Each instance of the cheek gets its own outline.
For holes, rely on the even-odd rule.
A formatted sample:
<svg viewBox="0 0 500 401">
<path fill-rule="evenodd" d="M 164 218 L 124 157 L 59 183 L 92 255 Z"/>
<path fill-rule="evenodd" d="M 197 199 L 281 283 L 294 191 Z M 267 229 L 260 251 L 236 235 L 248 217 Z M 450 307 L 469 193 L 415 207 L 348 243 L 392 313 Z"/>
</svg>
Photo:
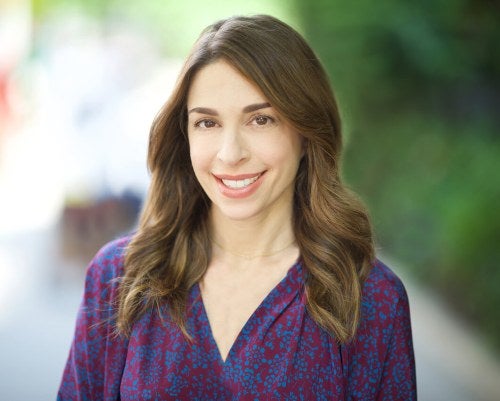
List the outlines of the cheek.
<svg viewBox="0 0 500 401">
<path fill-rule="evenodd" d="M 272 165 L 294 169 L 297 167 L 304 152 L 303 142 L 298 138 L 288 138 L 282 139 L 265 147 L 261 147 L 260 150 L 262 157 Z"/>
<path fill-rule="evenodd" d="M 194 140 L 190 139 L 190 154 L 191 162 L 193 169 L 197 175 L 210 168 L 211 160 L 212 160 L 210 147 L 209 144 L 204 141 Z"/>
<path fill-rule="evenodd" d="M 294 149 L 286 148 L 286 149 L 270 151 L 266 152 L 261 152 L 262 160 L 266 163 L 267 167 L 277 172 L 282 179 L 288 181 L 294 178 L 296 174 L 300 160 L 300 151 L 296 154 Z"/>
</svg>

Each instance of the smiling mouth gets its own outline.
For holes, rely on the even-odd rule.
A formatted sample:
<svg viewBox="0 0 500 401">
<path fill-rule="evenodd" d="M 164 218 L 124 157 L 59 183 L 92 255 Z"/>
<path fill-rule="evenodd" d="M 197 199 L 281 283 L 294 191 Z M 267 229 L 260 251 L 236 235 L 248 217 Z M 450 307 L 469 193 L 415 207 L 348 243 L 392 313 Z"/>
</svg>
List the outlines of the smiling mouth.
<svg viewBox="0 0 500 401">
<path fill-rule="evenodd" d="M 244 188 L 250 185 L 256 181 L 261 175 L 262 174 L 259 174 L 254 177 L 240 180 L 221 179 L 222 183 L 229 188 L 236 189 Z"/>
</svg>

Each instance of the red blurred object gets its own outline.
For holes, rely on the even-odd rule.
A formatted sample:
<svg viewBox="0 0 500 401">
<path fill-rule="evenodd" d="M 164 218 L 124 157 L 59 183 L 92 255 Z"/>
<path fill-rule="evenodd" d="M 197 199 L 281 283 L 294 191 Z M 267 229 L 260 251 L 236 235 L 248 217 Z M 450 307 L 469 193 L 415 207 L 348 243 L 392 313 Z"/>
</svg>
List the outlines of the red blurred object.
<svg viewBox="0 0 500 401">
<path fill-rule="evenodd" d="M 78 205 L 68 205 L 64 207 L 59 226 L 59 241 L 61 254 L 64 258 L 75 259 L 79 262 L 88 263 L 97 251 L 107 242 L 133 229 L 137 219 L 141 201 L 136 195 L 127 194 L 121 197 L 111 196 L 89 203 Z"/>
</svg>

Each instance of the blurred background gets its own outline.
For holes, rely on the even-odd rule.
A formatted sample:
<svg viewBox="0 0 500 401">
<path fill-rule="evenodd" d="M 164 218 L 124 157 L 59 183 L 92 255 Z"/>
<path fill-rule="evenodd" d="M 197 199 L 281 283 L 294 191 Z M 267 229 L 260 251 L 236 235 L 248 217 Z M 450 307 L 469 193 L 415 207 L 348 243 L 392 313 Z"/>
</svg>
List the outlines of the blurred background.
<svg viewBox="0 0 500 401">
<path fill-rule="evenodd" d="M 500 215 L 497 204 L 500 197 L 500 100 L 499 3 L 493 0 L 424 0 L 412 3 L 393 0 L 382 1 L 300 0 L 251 1 L 235 0 L 169 2 L 160 0 L 0 0 L 0 400 L 54 400 L 70 345 L 77 309 L 82 294 L 85 266 L 101 245 L 133 228 L 149 182 L 145 162 L 149 124 L 168 96 L 183 59 L 202 28 L 215 20 L 235 14 L 270 13 L 286 21 L 305 35 L 328 69 L 343 115 L 346 148 L 344 164 L 345 179 L 369 206 L 376 230 L 380 256 L 403 278 L 410 295 L 420 400 L 500 400 L 500 269 Z"/>
</svg>

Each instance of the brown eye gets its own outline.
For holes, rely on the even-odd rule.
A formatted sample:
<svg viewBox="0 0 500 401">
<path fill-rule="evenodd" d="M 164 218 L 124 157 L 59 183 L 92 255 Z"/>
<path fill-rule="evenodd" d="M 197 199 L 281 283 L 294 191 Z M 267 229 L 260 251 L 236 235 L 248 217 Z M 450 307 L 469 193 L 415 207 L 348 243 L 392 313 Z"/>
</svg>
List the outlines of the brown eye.
<svg viewBox="0 0 500 401">
<path fill-rule="evenodd" d="M 273 118 L 269 116 L 262 115 L 260 116 L 255 116 L 252 121 L 252 125 L 253 124 L 260 126 L 270 125 L 276 122 L 277 121 Z"/>
<path fill-rule="evenodd" d="M 268 124 L 270 121 L 270 117 L 264 116 L 257 116 L 254 121 L 255 121 L 256 124 L 262 126 Z"/>
<path fill-rule="evenodd" d="M 213 128 L 215 126 L 215 122 L 214 122 L 210 120 L 206 120 L 204 123 L 205 128 Z"/>
<path fill-rule="evenodd" d="M 215 121 L 206 119 L 204 120 L 199 121 L 194 125 L 197 127 L 209 129 L 210 128 L 214 128 L 216 125 Z"/>
</svg>

